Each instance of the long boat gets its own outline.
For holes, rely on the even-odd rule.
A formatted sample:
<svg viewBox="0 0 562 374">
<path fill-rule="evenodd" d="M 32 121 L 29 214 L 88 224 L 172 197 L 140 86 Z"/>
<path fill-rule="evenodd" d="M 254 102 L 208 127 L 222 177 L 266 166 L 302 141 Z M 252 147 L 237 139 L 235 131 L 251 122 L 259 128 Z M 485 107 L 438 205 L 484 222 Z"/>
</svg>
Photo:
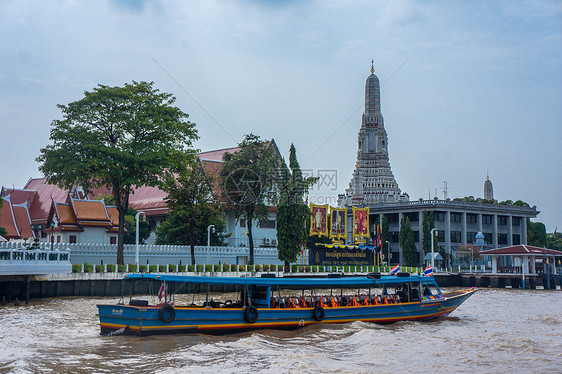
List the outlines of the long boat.
<svg viewBox="0 0 562 374">
<path fill-rule="evenodd" d="M 414 320 L 425 321 L 448 315 L 475 292 L 476 288 L 445 293 L 441 292 L 433 276 L 426 277 L 401 273 L 391 276 L 381 276 L 378 272 L 362 277 L 339 277 L 331 274 L 323 278 L 254 277 L 248 278 L 164 275 L 152 274 L 130 274 L 123 278 L 128 281 L 146 280 L 158 289 L 159 298 L 153 297 L 154 301 L 129 298 L 128 304 L 121 300 L 118 304 L 98 306 L 101 334 L 110 335 L 118 333 L 140 335 L 179 333 L 203 333 L 216 334 L 258 329 L 294 329 L 314 324 L 331 323 L 344 323 L 360 321 L 382 324 Z M 179 296 L 169 291 L 183 287 L 197 290 L 200 299 L 204 297 L 204 301 L 195 302 L 195 294 L 191 302 L 181 301 Z M 219 300 L 209 299 L 210 290 L 215 297 L 218 289 L 231 291 L 223 296 L 236 295 L 238 300 Z"/>
</svg>

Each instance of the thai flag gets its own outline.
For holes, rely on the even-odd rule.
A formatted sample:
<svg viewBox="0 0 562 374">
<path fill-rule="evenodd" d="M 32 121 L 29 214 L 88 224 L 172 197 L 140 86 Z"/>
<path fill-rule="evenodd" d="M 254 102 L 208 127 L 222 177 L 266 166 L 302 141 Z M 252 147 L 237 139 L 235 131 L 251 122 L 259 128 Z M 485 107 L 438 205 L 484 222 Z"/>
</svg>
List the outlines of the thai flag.
<svg viewBox="0 0 562 374">
<path fill-rule="evenodd" d="M 424 276 L 427 277 L 433 276 L 433 270 L 432 266 L 429 266 L 425 268 L 424 272 Z"/>
<path fill-rule="evenodd" d="M 398 264 L 390 270 L 390 274 L 393 275 L 395 275 L 400 272 L 400 269 Z"/>
<path fill-rule="evenodd" d="M 166 287 L 164 283 L 162 281 L 160 288 L 158 292 L 158 298 L 160 302 L 163 299 L 161 298 L 165 298 L 166 292 Z"/>
</svg>

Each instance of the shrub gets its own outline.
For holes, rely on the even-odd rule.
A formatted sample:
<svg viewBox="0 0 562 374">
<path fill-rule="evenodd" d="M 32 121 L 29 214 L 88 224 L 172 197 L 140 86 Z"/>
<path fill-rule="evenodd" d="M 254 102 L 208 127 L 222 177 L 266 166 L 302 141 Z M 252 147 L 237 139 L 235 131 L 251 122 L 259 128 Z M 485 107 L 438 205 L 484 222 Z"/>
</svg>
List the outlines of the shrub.
<svg viewBox="0 0 562 374">
<path fill-rule="evenodd" d="M 168 267 L 169 272 L 176 272 L 176 265 L 174 264 L 169 264 Z"/>
<path fill-rule="evenodd" d="M 222 267 L 222 271 L 225 272 L 229 272 L 231 269 L 231 265 L 227 264 L 223 264 Z"/>
<path fill-rule="evenodd" d="M 311 272 L 316 273 L 318 270 L 318 266 L 311 266 L 310 269 L 311 267 Z"/>
<path fill-rule="evenodd" d="M 146 272 L 147 268 L 147 266 L 145 265 L 140 265 L 139 268 L 139 272 L 142 273 Z"/>
<path fill-rule="evenodd" d="M 194 272 L 195 270 L 195 266 L 193 265 L 188 265 L 187 267 L 187 271 L 190 272 Z"/>
<path fill-rule="evenodd" d="M 263 271 L 267 271 L 266 272 L 270 271 L 270 265 L 264 264 L 263 267 Z"/>
<path fill-rule="evenodd" d="M 112 273 L 115 272 L 115 264 L 107 264 L 106 266 L 106 270 L 108 273 Z"/>
<path fill-rule="evenodd" d="M 163 264 L 159 265 L 158 266 L 158 271 L 161 272 L 166 272 L 167 270 L 167 269 L 166 265 L 161 265 Z"/>
<path fill-rule="evenodd" d="M 195 268 L 197 272 L 203 272 L 204 270 L 204 266 L 202 265 L 196 265 L 196 267 Z"/>
<path fill-rule="evenodd" d="M 262 270 L 262 266 L 260 265 L 254 265 L 254 271 L 259 272 L 263 271 Z"/>
<path fill-rule="evenodd" d="M 131 272 L 137 272 L 138 266 L 135 264 L 128 264 L 128 271 Z M 118 265 L 124 267 L 124 270 L 122 271 L 118 270 L 121 272 L 125 272 L 126 270 L 126 269 L 125 265 Z"/>
<path fill-rule="evenodd" d="M 185 265 L 179 265 L 178 268 L 178 272 L 185 272 L 187 268 L 187 266 Z"/>
<path fill-rule="evenodd" d="M 230 267 L 230 271 L 235 272 L 237 271 L 237 266 L 236 264 L 232 264 Z"/>
<path fill-rule="evenodd" d="M 347 273 L 350 271 L 350 267 L 348 266 L 344 266 L 343 269 L 344 272 Z"/>
<path fill-rule="evenodd" d="M 297 272 L 297 265 L 291 265 L 291 272 Z"/>
<path fill-rule="evenodd" d="M 93 271 L 93 265 L 86 263 L 84 263 L 84 273 L 92 273 Z"/>
<path fill-rule="evenodd" d="M 72 272 L 74 273 L 78 273 L 82 271 L 82 265 L 80 264 L 73 264 L 72 267 Z"/>
<path fill-rule="evenodd" d="M 103 265 L 95 265 L 95 272 L 98 273 L 102 273 L 104 272 L 104 268 Z"/>
<path fill-rule="evenodd" d="M 218 272 L 221 271 L 221 265 L 216 264 L 214 265 L 213 266 L 213 270 L 214 272 Z"/>
<path fill-rule="evenodd" d="M 123 273 L 126 272 L 126 266 L 124 265 L 117 265 L 117 269 L 119 273 Z M 134 270 L 131 270 L 131 266 L 129 266 L 129 271 L 135 271 L 136 273 L 136 265 L 134 265 Z"/>
<path fill-rule="evenodd" d="M 240 271 L 246 271 L 246 266 L 244 265 L 240 265 L 238 266 L 239 270 Z"/>
<path fill-rule="evenodd" d="M 207 272 L 211 272 L 213 268 L 213 265 L 206 264 L 204 267 L 206 273 Z"/>
<path fill-rule="evenodd" d="M 157 265 L 149 265 L 149 271 L 150 273 L 157 272 Z"/>
<path fill-rule="evenodd" d="M 277 265 L 277 271 L 284 271 L 284 265 Z"/>
</svg>

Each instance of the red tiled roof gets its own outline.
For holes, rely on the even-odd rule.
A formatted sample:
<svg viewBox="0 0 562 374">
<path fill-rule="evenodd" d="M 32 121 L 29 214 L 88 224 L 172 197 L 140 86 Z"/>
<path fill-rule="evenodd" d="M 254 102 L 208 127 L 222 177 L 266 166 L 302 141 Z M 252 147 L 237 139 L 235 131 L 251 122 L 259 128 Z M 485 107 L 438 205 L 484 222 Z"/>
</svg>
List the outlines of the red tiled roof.
<svg viewBox="0 0 562 374">
<path fill-rule="evenodd" d="M 562 251 L 560 251 L 544 248 L 526 245 L 516 245 L 514 246 L 504 247 L 490 250 L 480 251 L 480 255 L 501 255 L 505 256 L 514 255 L 539 256 L 552 255 L 558 256 L 562 256 Z"/>
<path fill-rule="evenodd" d="M 18 205 L 12 204 L 13 212 L 20 236 L 20 238 L 35 238 L 35 234 L 31 228 L 31 223 L 28 209 L 27 208 L 27 204 L 23 203 Z"/>
<path fill-rule="evenodd" d="M 110 219 L 106 210 L 105 205 L 103 200 L 79 200 L 71 199 L 71 204 L 77 223 L 81 226 L 111 226 Z"/>
<path fill-rule="evenodd" d="M 33 190 L 17 189 L 7 189 L 4 187 L 2 187 L 2 196 L 9 195 L 11 200 L 12 204 L 20 204 L 25 203 L 29 209 L 31 204 L 37 193 Z"/>
<path fill-rule="evenodd" d="M 37 192 L 35 197 L 30 207 L 30 215 L 33 223 L 44 223 L 48 216 L 51 207 L 52 201 L 59 202 L 66 202 L 68 197 L 68 190 L 64 190 L 55 185 L 48 184 L 46 178 L 36 178 L 29 180 L 24 188 L 26 190 L 33 190 Z"/>
<path fill-rule="evenodd" d="M 16 225 L 14 216 L 12 211 L 12 207 L 10 201 L 8 197 L 3 199 L 2 206 L 0 209 L 0 226 L 5 228 L 7 231 L 6 238 L 10 239 L 11 238 L 19 238 L 20 236 Z"/>
</svg>

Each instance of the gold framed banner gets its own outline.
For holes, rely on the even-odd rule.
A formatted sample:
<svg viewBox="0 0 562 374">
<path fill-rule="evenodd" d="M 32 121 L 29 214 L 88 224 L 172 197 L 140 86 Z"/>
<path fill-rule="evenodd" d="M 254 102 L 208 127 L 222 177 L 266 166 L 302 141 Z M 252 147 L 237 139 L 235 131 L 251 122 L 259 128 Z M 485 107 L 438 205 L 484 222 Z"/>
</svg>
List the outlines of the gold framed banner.
<svg viewBox="0 0 562 374">
<path fill-rule="evenodd" d="M 363 238 L 368 239 L 370 234 L 369 233 L 369 207 L 363 208 L 359 208 L 353 207 L 353 235 L 354 239 L 359 239 Z"/>
<path fill-rule="evenodd" d="M 329 236 L 327 223 L 328 221 L 328 205 L 320 205 L 310 204 L 310 208 L 312 213 L 310 229 L 310 234 L 311 236 L 315 235 L 320 236 Z"/>
<path fill-rule="evenodd" d="M 346 217 L 347 209 L 343 208 L 343 209 L 334 208 L 330 207 L 331 218 L 330 219 L 330 237 L 334 239 L 346 239 L 347 235 L 346 234 Z"/>
</svg>

